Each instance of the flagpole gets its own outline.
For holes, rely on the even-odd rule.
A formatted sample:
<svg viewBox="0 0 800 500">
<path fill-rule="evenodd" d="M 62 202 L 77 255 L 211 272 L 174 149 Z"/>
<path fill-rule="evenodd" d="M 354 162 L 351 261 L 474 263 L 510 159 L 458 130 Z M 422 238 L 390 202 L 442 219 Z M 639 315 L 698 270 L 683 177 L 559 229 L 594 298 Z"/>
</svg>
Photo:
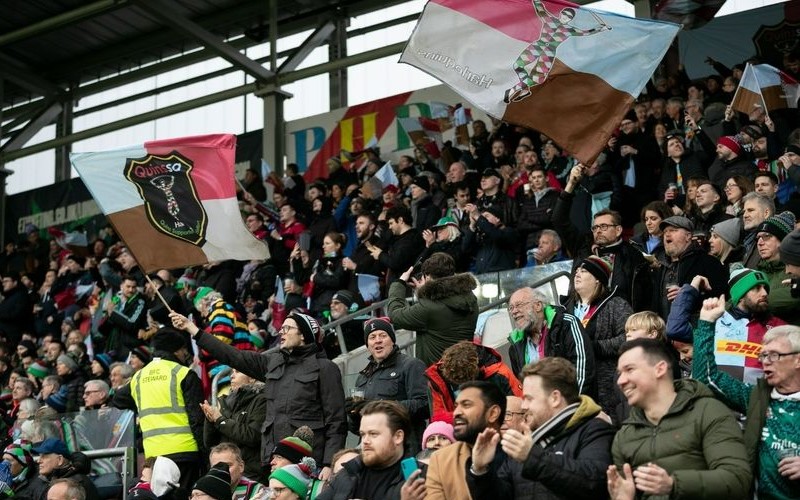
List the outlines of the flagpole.
<svg viewBox="0 0 800 500">
<path fill-rule="evenodd" d="M 153 282 L 149 276 L 149 275 L 145 274 L 145 277 L 147 281 L 151 286 L 155 290 L 156 294 L 167 309 L 170 313 L 174 312 L 172 308 L 169 305 L 160 293 L 154 282 Z"/>
</svg>

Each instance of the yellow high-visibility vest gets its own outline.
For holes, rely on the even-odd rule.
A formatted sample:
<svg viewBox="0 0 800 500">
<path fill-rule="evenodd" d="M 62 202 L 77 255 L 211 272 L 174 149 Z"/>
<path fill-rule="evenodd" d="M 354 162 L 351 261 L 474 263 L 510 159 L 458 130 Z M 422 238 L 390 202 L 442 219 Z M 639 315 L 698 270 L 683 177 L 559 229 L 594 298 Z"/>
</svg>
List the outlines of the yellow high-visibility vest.
<svg viewBox="0 0 800 500">
<path fill-rule="evenodd" d="M 137 406 L 139 421 L 143 436 L 143 445 L 146 458 L 185 452 L 200 451 L 190 428 L 188 415 L 185 410 L 185 404 L 180 385 L 189 372 L 188 368 L 168 360 L 156 358 L 133 376 L 130 383 L 132 396 Z"/>
</svg>

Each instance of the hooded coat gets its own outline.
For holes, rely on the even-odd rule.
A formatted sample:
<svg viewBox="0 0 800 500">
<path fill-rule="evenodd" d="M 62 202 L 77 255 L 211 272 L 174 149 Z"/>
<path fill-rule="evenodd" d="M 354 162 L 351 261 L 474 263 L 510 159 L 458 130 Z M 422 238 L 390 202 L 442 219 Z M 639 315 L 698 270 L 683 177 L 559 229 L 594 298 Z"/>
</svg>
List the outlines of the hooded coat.
<svg viewBox="0 0 800 500">
<path fill-rule="evenodd" d="M 629 463 L 633 470 L 642 465 L 653 463 L 663 468 L 673 477 L 674 485 L 669 495 L 643 495 L 642 499 L 687 499 L 694 498 L 730 500 L 746 498 L 752 481 L 752 472 L 741 431 L 730 409 L 717 399 L 706 386 L 696 380 L 679 380 L 674 382 L 677 395 L 670 408 L 657 424 L 650 422 L 639 407 L 632 407 L 630 416 L 616 435 L 612 447 L 613 461 L 620 471 L 624 463 Z"/>
<path fill-rule="evenodd" d="M 412 330 L 416 331 L 416 357 L 429 366 L 440 359 L 444 350 L 460 341 L 473 339 L 478 315 L 478 301 L 472 290 L 478 285 L 472 274 L 464 273 L 428 281 L 417 291 L 418 302 L 411 304 L 406 303 L 406 284 L 400 281 L 392 283 L 389 290 L 387 308 L 389 316 L 395 328 Z"/>
</svg>

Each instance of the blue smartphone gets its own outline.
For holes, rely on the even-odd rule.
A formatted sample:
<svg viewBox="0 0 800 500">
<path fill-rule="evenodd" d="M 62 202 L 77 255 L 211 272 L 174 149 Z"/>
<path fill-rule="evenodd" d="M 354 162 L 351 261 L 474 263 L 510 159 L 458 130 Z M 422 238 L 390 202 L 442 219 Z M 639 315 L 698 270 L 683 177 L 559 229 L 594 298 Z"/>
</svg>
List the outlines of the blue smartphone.
<svg viewBox="0 0 800 500">
<path fill-rule="evenodd" d="M 419 467 L 415 457 L 409 457 L 401 460 L 401 469 L 405 480 L 408 480 L 411 475 L 420 468 Z"/>
</svg>

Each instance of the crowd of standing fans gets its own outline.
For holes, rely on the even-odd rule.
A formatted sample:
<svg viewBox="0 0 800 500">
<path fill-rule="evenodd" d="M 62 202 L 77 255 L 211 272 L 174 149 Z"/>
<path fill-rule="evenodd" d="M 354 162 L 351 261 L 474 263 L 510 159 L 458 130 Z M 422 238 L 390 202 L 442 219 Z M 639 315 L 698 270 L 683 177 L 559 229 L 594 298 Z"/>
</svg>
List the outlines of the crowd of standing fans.
<svg viewBox="0 0 800 500">
<path fill-rule="evenodd" d="M 256 499 L 476 499 L 611 498 L 795 499 L 800 497 L 800 137 L 797 109 L 769 111 L 758 105 L 742 114 L 728 106 L 744 67 L 714 64 L 715 74 L 693 82 L 683 74 L 654 78 L 592 165 L 580 164 L 543 134 L 498 121 L 472 121 L 469 146 L 446 145 L 435 153 L 423 143 L 393 165 L 399 186 L 371 179 L 386 162 L 377 148 L 329 158 L 325 178 L 305 179 L 291 163 L 282 178 L 248 169 L 240 196 L 244 225 L 271 250 L 267 261 L 227 261 L 146 275 L 109 226 L 87 247 L 63 247 L 30 224 L 22 241 L 7 243 L 0 259 L 0 381 L 2 388 L 0 495 L 40 500 L 116 498 L 101 483 L 102 467 L 70 438 L 78 432 L 97 448 L 108 447 L 98 430 L 133 411 L 137 421 L 138 480 L 124 486 L 136 498 L 243 500 Z M 524 286 L 508 296 L 508 355 L 479 343 L 476 275 L 545 265 L 571 259 L 570 290 L 556 299 Z M 363 346 L 370 357 L 354 381 L 347 382 L 332 359 Z M 415 350 L 407 352 L 399 347 L 397 330 L 415 331 Z M 783 70 L 797 77 L 800 63 L 794 52 L 786 55 Z M 379 313 L 362 313 L 365 305 L 388 299 Z M 62 416 L 78 415 L 68 427 Z"/>
</svg>

